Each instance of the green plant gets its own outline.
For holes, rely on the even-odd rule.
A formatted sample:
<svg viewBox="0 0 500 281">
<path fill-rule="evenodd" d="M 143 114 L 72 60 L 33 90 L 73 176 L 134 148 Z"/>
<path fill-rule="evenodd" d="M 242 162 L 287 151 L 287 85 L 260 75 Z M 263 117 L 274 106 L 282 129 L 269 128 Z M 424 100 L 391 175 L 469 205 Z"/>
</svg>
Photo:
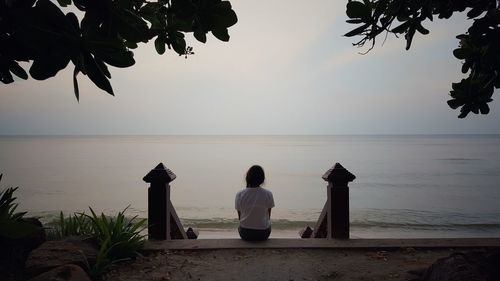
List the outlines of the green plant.
<svg viewBox="0 0 500 281">
<path fill-rule="evenodd" d="M 64 237 L 71 236 L 91 236 L 92 232 L 92 225 L 90 220 L 85 213 L 76 213 L 68 215 L 68 217 L 65 217 L 62 211 L 61 211 L 57 220 L 52 223 L 53 227 L 48 230 L 47 235 L 49 240 L 55 240 L 60 239 Z"/>
<path fill-rule="evenodd" d="M 30 224 L 23 221 L 23 217 L 27 212 L 16 212 L 18 204 L 13 202 L 18 198 L 13 197 L 14 192 L 19 188 L 17 187 L 13 188 L 11 187 L 4 190 L 0 191 L 0 237 L 3 237 L 11 239 L 17 239 L 25 237 L 30 235 L 36 230 L 36 226 Z M 3 175 L 0 174 L 0 182 Z"/>
<path fill-rule="evenodd" d="M 138 254 L 138 250 L 143 246 L 146 237 L 140 233 L 146 228 L 146 219 L 137 220 L 137 216 L 130 218 L 126 218 L 124 214 L 128 207 L 118 213 L 116 217 L 108 217 L 102 213 L 98 216 L 90 206 L 91 215 L 81 214 L 76 223 L 79 224 L 85 223 L 85 227 L 80 227 L 80 229 L 85 229 L 89 223 L 90 235 L 96 242 L 99 247 L 99 251 L 94 265 L 89 266 L 89 274 L 93 279 L 97 279 L 114 265 L 119 262 L 133 258 Z M 82 216 L 87 217 L 84 220 Z"/>
<path fill-rule="evenodd" d="M 137 219 L 137 216 L 130 218 L 125 217 L 125 212 L 129 207 L 118 213 L 116 217 L 107 217 L 102 213 L 98 216 L 90 206 L 91 216 L 84 213 L 75 213 L 66 217 L 61 210 L 58 220 L 54 222 L 54 227 L 49 231 L 48 236 L 53 239 L 59 239 L 63 237 L 74 235 L 87 236 L 96 242 L 99 249 L 95 264 L 88 267 L 90 276 L 95 280 L 100 278 L 100 276 L 116 263 L 133 258 L 138 254 L 138 250 L 143 246 L 145 239 L 145 235 L 141 234 L 146 227 L 146 219 Z M 23 221 L 23 217 L 27 212 L 15 212 L 18 204 L 14 203 L 17 198 L 13 196 L 14 192 L 19 188 L 8 188 L 0 192 L 0 238 L 17 239 L 25 237 L 31 234 L 36 230 L 36 226 Z M 2 176 L 0 173 L 0 181 Z"/>
<path fill-rule="evenodd" d="M 143 246 L 146 236 L 140 233 L 146 228 L 146 219 L 136 220 L 137 216 L 127 219 L 124 214 L 128 207 L 119 213 L 116 218 L 110 217 L 111 218 L 106 217 L 102 212 L 100 216 L 97 216 L 93 209 L 89 208 L 92 215 L 85 215 L 90 219 L 92 226 L 93 236 L 101 247 L 105 246 L 106 255 L 111 261 L 131 258 L 137 255 L 137 251 Z"/>
<path fill-rule="evenodd" d="M 137 255 L 139 249 L 143 246 L 145 239 L 145 235 L 141 234 L 146 227 L 146 219 L 137 219 L 137 215 L 129 219 L 125 215 L 126 208 L 115 216 L 106 216 L 103 212 L 98 216 L 90 206 L 89 208 L 92 214 L 78 213 L 65 217 L 61 211 L 58 219 L 53 222 L 53 227 L 49 234 L 50 239 L 59 239 L 70 235 L 88 236 L 89 240 L 93 240 L 99 249 L 94 265 L 88 264 L 89 274 L 93 280 L 97 280 L 116 263 L 133 258 Z"/>
<path fill-rule="evenodd" d="M 110 246 L 109 239 L 102 243 L 97 254 L 95 263 L 91 267 L 88 263 L 87 266 L 89 268 L 88 273 L 92 280 L 99 280 L 101 276 L 111 268 L 111 267 L 120 262 L 131 258 L 115 259 L 111 259 L 109 256 L 111 248 Z"/>
</svg>

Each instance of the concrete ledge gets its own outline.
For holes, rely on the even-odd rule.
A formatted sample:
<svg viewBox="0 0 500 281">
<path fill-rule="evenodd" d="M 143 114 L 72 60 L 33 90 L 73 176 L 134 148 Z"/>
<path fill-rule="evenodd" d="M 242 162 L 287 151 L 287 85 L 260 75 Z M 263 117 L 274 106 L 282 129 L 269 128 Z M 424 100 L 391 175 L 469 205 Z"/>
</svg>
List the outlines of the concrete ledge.
<svg viewBox="0 0 500 281">
<path fill-rule="evenodd" d="M 434 238 L 430 239 L 352 239 L 348 240 L 310 239 L 271 239 L 261 242 L 249 242 L 238 239 L 209 239 L 187 240 L 155 241 L 147 241 L 144 251 L 179 250 L 204 250 L 227 249 L 280 249 L 295 248 L 318 249 L 357 249 L 382 248 L 386 249 L 391 248 L 404 248 L 408 247 L 419 248 L 480 248 L 484 247 L 493 248 L 500 248 L 500 238 Z"/>
</svg>

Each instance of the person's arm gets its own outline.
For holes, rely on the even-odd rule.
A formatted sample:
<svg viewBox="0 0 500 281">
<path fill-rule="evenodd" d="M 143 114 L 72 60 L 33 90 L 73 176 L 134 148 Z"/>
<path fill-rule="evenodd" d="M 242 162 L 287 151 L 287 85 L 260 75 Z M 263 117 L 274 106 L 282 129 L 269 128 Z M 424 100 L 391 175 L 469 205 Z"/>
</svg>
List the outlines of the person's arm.
<svg viewBox="0 0 500 281">
<path fill-rule="evenodd" d="M 235 209 L 237 210 L 238 216 L 238 220 L 240 220 L 241 214 L 240 209 L 239 194 L 241 193 L 237 193 L 235 199 Z"/>
<path fill-rule="evenodd" d="M 269 204 L 270 208 L 268 208 L 269 218 L 271 218 L 271 209 L 275 206 L 274 201 L 274 200 L 273 196 L 271 192 L 269 192 Z"/>
</svg>

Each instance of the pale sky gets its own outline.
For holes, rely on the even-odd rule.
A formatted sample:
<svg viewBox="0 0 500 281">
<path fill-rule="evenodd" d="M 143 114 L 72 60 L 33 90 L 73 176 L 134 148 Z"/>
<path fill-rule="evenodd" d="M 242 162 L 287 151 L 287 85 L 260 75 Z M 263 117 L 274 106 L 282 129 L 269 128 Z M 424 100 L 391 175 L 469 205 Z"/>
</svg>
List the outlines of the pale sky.
<svg viewBox="0 0 500 281">
<path fill-rule="evenodd" d="M 462 16 L 456 17 L 451 21 L 436 21 L 425 26 L 432 31 L 427 37 L 417 34 L 410 51 L 404 51 L 405 41 L 390 35 L 382 47 L 380 38 L 375 50 L 366 55 L 359 55 L 360 50 L 351 45 L 357 39 L 342 37 L 354 27 L 346 23 L 345 5 L 348 1 L 231 0 L 240 21 L 228 31 L 232 37 L 227 44 L 210 35 L 206 44 L 198 43 L 190 33 L 187 37 L 188 45 L 193 46 L 196 54 L 185 59 L 171 51 L 162 56 L 157 55 L 152 44 L 144 45 L 135 50 L 136 66 L 124 69 L 111 68 L 111 82 L 116 96 L 112 97 L 94 86 L 87 77 L 79 75 L 80 103 L 74 98 L 72 80 L 72 65 L 52 79 L 42 81 L 17 79 L 13 84 L 0 86 L 0 135 L 103 134 L 203 135 L 234 134 L 238 135 L 257 134 L 275 135 L 288 134 L 399 134 L 500 133 L 500 103 L 496 100 L 489 105 L 493 109 L 488 116 L 473 115 L 464 120 L 457 119 L 459 112 L 451 110 L 446 103 L 452 82 L 458 82 L 463 76 L 460 72 L 460 62 L 453 57 L 452 50 L 458 46 L 456 35 L 464 32 L 471 23 Z"/>
</svg>

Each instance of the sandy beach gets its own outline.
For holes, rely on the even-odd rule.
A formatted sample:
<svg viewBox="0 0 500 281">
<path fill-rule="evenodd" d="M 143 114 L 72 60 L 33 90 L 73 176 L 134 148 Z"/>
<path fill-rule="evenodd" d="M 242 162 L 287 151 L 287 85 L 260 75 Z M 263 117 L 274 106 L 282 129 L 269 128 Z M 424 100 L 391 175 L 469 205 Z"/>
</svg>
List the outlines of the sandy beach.
<svg viewBox="0 0 500 281">
<path fill-rule="evenodd" d="M 456 252 L 471 251 L 475 249 L 454 249 L 450 248 L 430 249 L 401 248 L 392 250 L 372 249 L 237 249 L 188 251 L 170 250 L 152 252 L 138 257 L 135 261 L 131 261 L 121 264 L 105 276 L 105 280 L 113 281 L 172 280 L 308 280 L 412 280 L 418 277 L 409 272 L 424 270 L 436 260 Z"/>
</svg>

